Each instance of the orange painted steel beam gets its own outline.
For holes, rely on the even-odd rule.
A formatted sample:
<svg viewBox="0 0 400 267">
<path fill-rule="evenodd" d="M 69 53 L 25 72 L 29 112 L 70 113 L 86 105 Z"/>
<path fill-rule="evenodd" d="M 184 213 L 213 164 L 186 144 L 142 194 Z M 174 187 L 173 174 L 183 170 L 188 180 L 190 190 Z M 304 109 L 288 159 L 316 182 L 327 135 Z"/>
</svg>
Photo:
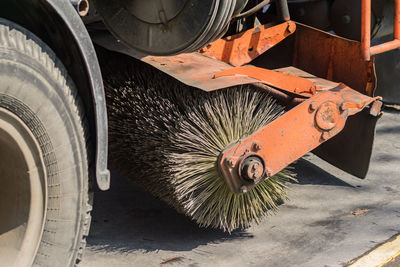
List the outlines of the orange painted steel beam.
<svg viewBox="0 0 400 267">
<path fill-rule="evenodd" d="M 399 48 L 400 46 L 400 40 L 395 39 L 397 40 L 392 40 L 392 41 L 381 44 L 371 47 L 370 51 L 371 55 L 374 55 L 382 53 Z"/>
<path fill-rule="evenodd" d="M 213 77 L 216 78 L 228 76 L 241 75 L 256 79 L 265 84 L 287 92 L 295 93 L 296 94 L 306 96 L 315 95 L 317 88 L 310 79 L 307 79 L 286 74 L 282 72 L 275 71 L 256 67 L 250 66 L 244 66 L 225 70 L 218 73 Z"/>
<path fill-rule="evenodd" d="M 380 54 L 381 53 L 399 48 L 400 48 L 400 0 L 395 0 L 394 13 L 394 17 L 393 34 L 394 40 L 387 42 L 371 47 L 371 0 L 362 0 L 362 4 L 361 6 L 362 12 L 361 31 L 361 46 L 362 58 L 367 61 L 369 61 L 372 55 Z"/>
<path fill-rule="evenodd" d="M 262 26 L 231 36 L 213 42 L 206 47 L 200 50 L 199 52 L 204 55 L 230 64 L 234 66 L 241 66 L 252 61 L 254 59 L 283 40 L 287 37 L 295 32 L 296 28 L 296 23 L 289 21 L 272 27 Z"/>
<path fill-rule="evenodd" d="M 221 153 L 218 163 L 219 170 L 226 181 L 230 189 L 235 193 L 242 193 L 255 186 L 256 183 L 243 179 L 240 173 L 244 162 L 250 157 L 259 159 L 262 163 L 264 170 L 255 169 L 255 174 L 265 173 L 263 179 L 256 181 L 258 183 L 274 175 L 304 155 L 339 133 L 344 127 L 348 116 L 356 114 L 375 101 L 382 99 L 379 97 L 371 98 L 355 91 L 341 83 L 339 86 L 329 91 L 320 92 L 306 100 L 263 128 L 253 134 L 247 138 L 230 145 L 227 149 Z M 379 105 L 371 105 L 375 107 L 374 113 L 378 112 Z"/>
</svg>

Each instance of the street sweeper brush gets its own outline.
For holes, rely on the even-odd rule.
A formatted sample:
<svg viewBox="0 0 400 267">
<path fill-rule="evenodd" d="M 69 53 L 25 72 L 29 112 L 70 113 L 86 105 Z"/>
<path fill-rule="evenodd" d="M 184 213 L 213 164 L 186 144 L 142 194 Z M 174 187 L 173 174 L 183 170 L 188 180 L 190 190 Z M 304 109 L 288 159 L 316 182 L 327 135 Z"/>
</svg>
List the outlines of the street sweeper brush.
<svg viewBox="0 0 400 267">
<path fill-rule="evenodd" d="M 219 173 L 216 163 L 221 152 L 232 142 L 248 136 L 277 118 L 283 113 L 283 107 L 276 103 L 265 91 L 249 86 L 234 87 L 208 93 L 185 85 L 163 73 L 141 62 L 131 59 L 125 63 L 118 57 L 112 57 L 119 64 L 113 64 L 109 59 L 104 74 L 109 120 L 110 158 L 112 166 L 124 175 L 145 189 L 197 222 L 200 226 L 218 228 L 228 231 L 249 226 L 251 222 L 259 222 L 267 213 L 276 211 L 278 205 L 286 198 L 285 189 L 285 182 L 293 179 L 291 173 L 287 170 L 282 171 L 243 194 L 236 194 L 231 191 Z"/>
</svg>

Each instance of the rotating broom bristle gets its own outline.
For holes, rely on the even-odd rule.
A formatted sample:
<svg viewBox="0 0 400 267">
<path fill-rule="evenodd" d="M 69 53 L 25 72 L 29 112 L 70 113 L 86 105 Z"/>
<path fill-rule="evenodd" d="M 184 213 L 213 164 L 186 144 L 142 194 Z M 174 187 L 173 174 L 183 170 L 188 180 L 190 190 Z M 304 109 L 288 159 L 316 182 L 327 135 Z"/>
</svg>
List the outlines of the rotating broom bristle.
<svg viewBox="0 0 400 267">
<path fill-rule="evenodd" d="M 231 192 L 218 172 L 216 162 L 220 153 L 231 142 L 246 137 L 283 114 L 283 108 L 279 105 L 264 91 L 248 86 L 235 87 L 208 93 L 185 85 L 140 62 L 131 61 L 117 70 L 113 67 L 104 72 L 109 119 L 110 159 L 112 166 L 145 189 L 196 221 L 201 226 L 219 228 L 228 231 L 249 226 L 251 222 L 259 222 L 267 213 L 276 211 L 277 205 L 285 199 L 285 182 L 292 179 L 289 171 L 283 171 L 263 182 L 245 194 L 238 195 Z"/>
</svg>

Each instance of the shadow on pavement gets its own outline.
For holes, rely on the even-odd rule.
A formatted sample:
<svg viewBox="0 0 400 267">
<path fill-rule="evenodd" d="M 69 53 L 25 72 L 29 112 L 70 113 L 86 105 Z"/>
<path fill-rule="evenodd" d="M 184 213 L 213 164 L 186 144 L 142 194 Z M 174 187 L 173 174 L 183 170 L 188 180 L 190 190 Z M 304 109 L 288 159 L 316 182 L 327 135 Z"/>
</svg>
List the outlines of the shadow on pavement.
<svg viewBox="0 0 400 267">
<path fill-rule="evenodd" d="M 91 230 L 88 239 L 88 246 L 93 250 L 111 252 L 129 252 L 137 250 L 148 252 L 160 250 L 181 251 L 190 251 L 202 245 L 210 245 L 240 239 L 252 239 L 253 235 L 245 231 L 235 231 L 231 234 L 214 229 L 200 228 L 197 224 L 156 198 L 136 186 L 113 171 L 111 189 L 106 192 L 95 191 L 94 208 Z M 353 187 L 306 160 L 301 159 L 294 164 L 299 184 L 315 184 Z"/>
<path fill-rule="evenodd" d="M 324 185 L 341 186 L 354 188 L 354 186 L 347 183 L 333 175 L 327 172 L 321 168 L 305 159 L 302 158 L 292 165 L 294 168 L 297 175 L 298 184 L 304 185 L 308 184 L 319 185 Z"/>
<path fill-rule="evenodd" d="M 113 172 L 112 175 L 112 185 L 110 190 L 106 192 L 96 191 L 94 199 L 94 210 L 92 216 L 92 224 L 88 241 L 88 246 L 95 250 L 110 251 L 128 252 L 136 250 L 153 251 L 160 250 L 183 251 L 189 251 L 199 246 L 215 243 L 223 242 L 230 239 L 245 239 L 252 238 L 252 235 L 242 231 L 236 231 L 231 234 L 214 229 L 200 228 L 197 224 L 164 203 L 138 187 L 131 183 L 126 179 Z"/>
</svg>

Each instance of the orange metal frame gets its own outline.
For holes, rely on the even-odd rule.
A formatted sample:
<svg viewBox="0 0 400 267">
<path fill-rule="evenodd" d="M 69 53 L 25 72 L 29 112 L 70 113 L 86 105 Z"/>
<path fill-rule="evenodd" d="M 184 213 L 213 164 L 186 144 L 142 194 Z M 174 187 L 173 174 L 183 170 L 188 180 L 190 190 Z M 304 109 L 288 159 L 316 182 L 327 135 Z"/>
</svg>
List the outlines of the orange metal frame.
<svg viewBox="0 0 400 267">
<path fill-rule="evenodd" d="M 373 116 L 379 116 L 382 104 L 380 97 L 371 97 L 364 94 L 369 92 L 366 87 L 358 92 L 342 83 L 331 89 L 325 86 L 318 86 L 309 78 L 295 76 L 282 72 L 269 70 L 252 66 L 241 66 L 246 60 L 237 64 L 232 64 L 232 57 L 224 62 L 239 66 L 221 71 L 214 75 L 214 79 L 243 76 L 255 79 L 263 83 L 276 88 L 290 95 L 296 95 L 302 97 L 302 102 L 277 119 L 251 135 L 228 146 L 221 154 L 217 163 L 219 170 L 231 191 L 238 194 L 246 192 L 263 180 L 271 177 L 308 152 L 313 150 L 339 133 L 344 129 L 348 117 L 357 114 L 369 106 L 369 114 Z M 250 172 L 264 173 L 262 178 L 253 181 L 249 181 L 242 177 L 242 168 L 248 159 L 257 157 L 262 164 L 262 168 L 253 168 Z M 379 47 L 371 47 L 368 55 L 379 53 Z M 357 55 L 358 68 L 366 64 Z M 354 51 L 359 51 L 360 47 L 364 48 L 365 42 L 361 47 L 359 43 Z M 323 47 L 324 51 L 332 51 L 328 45 Z M 239 36 L 236 43 L 242 43 Z M 360 72 L 364 75 L 368 77 L 367 72 Z M 221 51 L 221 45 L 216 51 Z M 264 33 L 269 34 L 266 28 Z M 239 54 L 228 54 L 238 56 Z M 223 56 L 218 59 L 223 60 Z M 400 27 L 395 30 L 399 31 Z"/>
<path fill-rule="evenodd" d="M 293 21 L 289 21 L 270 27 L 265 25 L 251 29 L 241 33 L 214 41 L 204 48 L 198 51 L 203 55 L 228 63 L 234 66 L 241 66 L 252 61 L 254 59 L 268 50 L 296 31 L 296 25 Z"/>
<path fill-rule="evenodd" d="M 394 40 L 371 47 L 371 0 L 362 0 L 362 23 L 361 21 L 362 29 L 361 40 L 362 54 L 362 58 L 367 61 L 369 61 L 372 55 L 380 54 L 381 53 L 395 49 L 400 48 L 400 0 L 394 0 L 395 4 L 394 13 L 394 19 L 393 32 Z"/>
<path fill-rule="evenodd" d="M 357 114 L 369 105 L 371 105 L 370 115 L 376 115 L 380 113 L 379 97 L 372 98 L 362 94 L 342 84 L 338 86 L 328 91 L 323 91 L 316 94 L 303 102 L 247 138 L 240 140 L 229 146 L 226 150 L 221 153 L 218 164 L 219 169 L 231 190 L 235 193 L 243 193 L 257 185 L 257 183 L 250 183 L 240 177 L 240 171 L 244 161 L 250 157 L 258 157 L 263 165 L 264 179 L 268 179 L 305 154 L 311 151 L 320 145 L 333 137 L 343 130 L 348 117 Z"/>
</svg>

